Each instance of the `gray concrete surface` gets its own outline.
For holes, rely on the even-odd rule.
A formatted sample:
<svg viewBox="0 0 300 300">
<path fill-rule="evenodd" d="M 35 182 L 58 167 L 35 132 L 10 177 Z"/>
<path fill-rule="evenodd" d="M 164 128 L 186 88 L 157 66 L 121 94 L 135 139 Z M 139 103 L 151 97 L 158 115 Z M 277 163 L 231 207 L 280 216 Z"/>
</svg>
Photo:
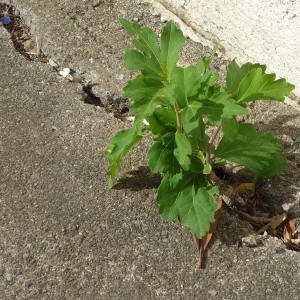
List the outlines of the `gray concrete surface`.
<svg viewBox="0 0 300 300">
<path fill-rule="evenodd" d="M 242 237 L 254 233 L 249 225 L 224 211 L 213 243 L 206 257 L 206 270 L 197 270 L 195 248 L 189 233 L 177 223 L 168 224 L 158 216 L 155 201 L 155 184 L 142 167 L 136 178 L 126 180 L 125 188 L 108 190 L 106 174 L 107 164 L 102 153 L 111 136 L 118 130 L 131 125 L 81 101 L 81 85 L 61 79 L 48 65 L 27 61 L 15 51 L 7 33 L 0 27 L 0 200 L 0 299 L 298 299 L 300 291 L 300 254 L 285 249 L 281 241 L 267 236 L 258 248 L 237 247 Z M 159 29 L 161 25 L 158 19 L 148 13 L 147 7 L 139 6 L 136 1 L 105 1 L 94 17 L 99 19 L 89 18 L 90 14 L 77 14 L 75 24 L 81 24 L 80 17 L 86 22 L 95 22 L 92 33 L 98 37 L 111 43 L 112 53 L 106 55 L 106 48 L 97 43 L 85 45 L 84 39 L 89 39 L 79 26 L 68 27 L 62 11 L 67 10 L 74 12 L 87 7 L 88 1 L 13 1 L 18 4 L 21 12 L 35 17 L 34 25 L 43 29 L 49 55 L 55 57 L 63 65 L 69 63 L 77 70 L 84 59 L 107 55 L 111 61 L 105 63 L 105 72 L 97 79 L 104 91 L 119 92 L 130 75 L 123 69 L 120 58 L 122 50 L 128 42 L 116 21 L 118 11 L 128 16 L 140 18 Z M 145 165 L 146 141 L 135 149 L 124 161 L 122 179 L 127 171 L 136 170 Z M 199 55 L 202 46 L 191 44 L 185 57 L 187 61 Z M 292 130 L 286 129 L 283 134 L 283 142 L 299 129 L 298 125 Z M 296 115 L 291 108 L 276 106 L 277 112 Z M 297 208 L 296 191 L 291 189 L 288 200 Z M 97 32 L 97 24 L 107 24 L 101 32 Z M 93 73 L 93 63 L 85 71 L 87 75 Z M 118 81 L 117 74 L 124 74 L 124 78 Z M 273 120 L 275 115 L 269 114 L 267 120 Z M 285 127 L 282 120 L 278 133 Z M 82 40 L 76 41 L 75 36 Z"/>
</svg>

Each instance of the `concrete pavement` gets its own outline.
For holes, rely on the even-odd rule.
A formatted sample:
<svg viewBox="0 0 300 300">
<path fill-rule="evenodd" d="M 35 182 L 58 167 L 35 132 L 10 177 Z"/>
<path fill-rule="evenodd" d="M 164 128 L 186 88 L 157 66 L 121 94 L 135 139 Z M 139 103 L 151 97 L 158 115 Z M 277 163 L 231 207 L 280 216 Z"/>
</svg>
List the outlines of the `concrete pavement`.
<svg viewBox="0 0 300 300">
<path fill-rule="evenodd" d="M 215 240 L 206 256 L 207 268 L 199 271 L 196 266 L 196 251 L 189 232 L 176 223 L 166 223 L 159 217 L 154 199 L 158 179 L 149 175 L 145 169 L 147 141 L 136 148 L 123 162 L 121 178 L 124 182 L 116 189 L 108 190 L 106 176 L 107 164 L 103 155 L 104 148 L 115 132 L 130 125 L 128 121 L 123 122 L 101 109 L 82 103 L 82 86 L 78 83 L 72 83 L 58 76 L 49 65 L 25 60 L 14 48 L 6 31 L 0 28 L 0 204 L 0 299 L 7 299 L 297 299 L 300 291 L 299 282 L 300 254 L 286 249 L 281 241 L 267 236 L 258 248 L 237 247 L 241 238 L 253 233 L 251 226 L 224 211 Z M 98 83 L 103 91 L 120 92 L 124 83 L 131 75 L 124 70 L 120 59 L 123 48 L 129 43 L 116 21 L 116 11 L 131 17 L 143 18 L 142 22 L 160 24 L 158 18 L 150 14 L 146 7 L 136 1 L 107 1 L 94 9 L 87 6 L 94 1 L 54 1 L 42 3 L 38 1 L 14 1 L 22 13 L 33 16 L 32 25 L 43 30 L 47 53 L 61 64 L 79 70 L 81 65 L 85 66 L 82 75 L 91 81 L 95 65 Z M 84 30 L 79 26 L 83 20 L 91 23 L 89 9 L 97 16 L 97 24 L 106 24 L 103 44 L 85 44 Z M 192 43 L 186 48 L 191 49 L 185 57 L 186 61 L 207 50 Z M 75 16 L 74 26 L 69 28 L 63 12 L 83 12 Z M 103 74 L 92 61 L 88 67 L 83 63 L 92 59 L 99 60 Z M 96 22 L 91 34 L 101 39 Z M 137 171 L 133 178 L 124 179 L 127 171 Z M 285 106 L 289 114 L 297 114 Z M 273 114 L 264 119 L 274 119 Z M 276 106 L 277 112 L 284 111 Z M 77 34 L 80 40 L 73 39 Z"/>
</svg>

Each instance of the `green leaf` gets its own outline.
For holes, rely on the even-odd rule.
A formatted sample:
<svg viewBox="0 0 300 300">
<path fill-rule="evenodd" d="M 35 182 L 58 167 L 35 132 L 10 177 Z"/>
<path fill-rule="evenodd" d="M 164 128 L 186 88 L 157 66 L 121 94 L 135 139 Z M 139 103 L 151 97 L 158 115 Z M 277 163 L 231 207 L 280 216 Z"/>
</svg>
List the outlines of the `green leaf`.
<svg viewBox="0 0 300 300">
<path fill-rule="evenodd" d="M 124 89 L 123 96 L 131 99 L 132 103 L 130 107 L 130 112 L 136 116 L 136 123 L 139 124 L 146 118 L 152 115 L 158 103 L 164 103 L 171 96 L 172 90 L 168 86 L 164 86 L 162 82 L 156 79 L 150 78 L 141 75 L 128 82 L 127 86 Z"/>
<path fill-rule="evenodd" d="M 179 54 L 184 43 L 185 39 L 181 31 L 170 21 L 164 28 L 161 37 L 160 46 L 154 32 L 148 28 L 143 28 L 136 24 L 121 18 L 120 22 L 130 36 L 135 37 L 132 44 L 140 51 L 132 50 L 127 50 L 124 56 L 125 66 L 130 70 L 141 70 L 142 74 L 150 76 L 159 77 L 169 83 L 171 74 L 179 58 Z"/>
<path fill-rule="evenodd" d="M 223 105 L 222 113 L 221 115 L 221 119 L 228 118 L 232 118 L 232 116 L 244 115 L 248 115 L 249 113 L 246 107 L 242 106 L 238 104 L 232 99 L 230 98 L 228 94 L 227 94 L 223 92 L 219 94 L 210 98 L 209 100 L 219 104 Z M 219 122 L 214 122 L 213 125 L 219 125 Z"/>
<path fill-rule="evenodd" d="M 159 213 L 167 220 L 171 220 L 178 218 L 181 223 L 189 228 L 193 234 L 195 234 L 198 238 L 202 238 L 209 230 L 210 224 L 214 222 L 214 213 L 217 208 L 217 205 L 214 199 L 214 194 L 218 194 L 218 188 L 209 186 L 204 176 L 199 176 L 201 175 L 194 176 L 187 172 L 185 173 L 181 173 L 174 175 L 169 174 L 165 175 L 158 189 L 157 201 L 159 206 Z"/>
<path fill-rule="evenodd" d="M 155 141 L 151 147 L 148 152 L 148 161 L 150 168 L 153 173 L 163 173 L 170 172 L 175 173 L 179 172 L 180 168 L 179 164 L 174 155 L 175 138 L 173 133 L 168 133 L 163 137 L 161 141 Z"/>
<path fill-rule="evenodd" d="M 193 101 L 184 109 L 183 108 L 182 114 L 185 115 L 189 113 L 191 117 L 190 119 L 184 118 L 184 127 L 186 122 L 192 122 L 199 118 L 203 118 L 203 116 L 207 117 L 207 123 L 210 125 L 219 125 L 222 118 L 229 118 L 235 115 L 244 115 L 248 114 L 248 110 L 245 108 L 237 104 L 232 100 L 228 98 L 228 95 L 222 93 L 216 96 L 212 97 L 208 99 L 197 99 Z"/>
<path fill-rule="evenodd" d="M 176 28 L 175 23 L 169 22 L 164 28 L 161 37 L 161 64 L 163 67 L 164 72 L 166 81 L 170 81 L 171 75 L 177 63 L 181 49 L 185 41 L 185 39 L 180 29 Z"/>
<path fill-rule="evenodd" d="M 109 170 L 107 174 L 110 177 L 109 182 L 110 189 L 113 185 L 114 178 L 117 176 L 119 167 L 120 161 L 125 154 L 138 142 L 142 139 L 142 136 L 138 135 L 136 128 L 131 128 L 125 130 L 119 131 L 111 140 L 105 151 L 105 155 L 109 162 Z"/>
<path fill-rule="evenodd" d="M 192 147 L 189 141 L 185 136 L 183 133 L 177 131 L 175 135 L 176 148 L 174 150 L 174 155 L 177 159 L 179 163 L 182 167 L 185 170 L 189 170 L 191 167 L 191 161 L 189 155 L 193 154 L 192 153 Z"/>
<path fill-rule="evenodd" d="M 123 91 L 123 96 L 129 98 L 134 102 L 145 101 L 152 98 L 156 93 L 164 87 L 160 80 L 158 80 L 140 75 L 135 78 L 135 79 L 128 81 L 128 82 Z"/>
<path fill-rule="evenodd" d="M 267 99 L 268 100 L 274 100 L 283 101 L 285 97 L 289 95 L 292 90 L 294 89 L 294 85 L 288 83 L 285 79 L 281 79 L 275 80 L 275 74 L 265 74 L 266 66 L 261 65 L 257 64 L 252 64 L 248 63 L 239 67 L 235 61 L 232 61 L 228 67 L 227 74 L 227 90 L 231 93 L 233 98 L 239 103 L 245 103 L 250 101 Z"/>
<path fill-rule="evenodd" d="M 137 34 L 140 29 L 140 27 L 137 23 L 133 22 L 131 22 L 123 18 L 119 18 L 119 20 L 124 29 L 127 31 L 128 35 L 132 36 L 136 34 Z"/>
<path fill-rule="evenodd" d="M 138 38 L 134 40 L 133 41 L 134 46 L 138 49 L 146 56 L 151 57 L 154 61 L 160 65 L 160 49 L 157 38 L 154 32 L 149 28 L 142 28 L 138 33 Z"/>
<path fill-rule="evenodd" d="M 149 122 L 152 133 L 156 135 L 161 135 L 161 136 L 168 132 L 176 131 L 177 126 L 176 115 L 173 109 L 169 108 L 156 108 L 153 114 L 152 115 L 147 117 L 147 121 Z"/>
<path fill-rule="evenodd" d="M 147 28 L 141 28 L 138 24 L 130 22 L 126 20 L 121 18 L 120 22 L 130 36 L 134 36 L 133 44 L 139 51 L 131 49 L 127 49 L 124 56 L 125 67 L 131 70 L 140 70 L 145 75 L 152 76 L 158 78 L 162 77 L 164 72 L 160 57 L 161 57 L 161 53 L 157 38 L 155 34 L 151 29 Z"/>
<path fill-rule="evenodd" d="M 265 65 L 247 63 L 241 66 L 241 67 L 237 64 L 235 60 L 234 60 L 232 61 L 231 61 L 227 68 L 227 75 L 226 82 L 228 90 L 233 94 L 231 95 L 235 95 L 238 93 L 239 85 L 241 80 L 247 73 L 253 69 L 257 68 L 261 68 L 265 73 L 266 67 Z"/>
<path fill-rule="evenodd" d="M 171 83 L 173 86 L 175 92 L 176 98 L 180 108 L 186 107 L 192 98 L 198 95 L 203 80 L 207 80 L 209 78 L 204 77 L 205 72 L 206 68 L 204 61 L 200 60 L 196 66 L 190 66 L 185 68 L 177 67 L 173 70 L 171 79 Z"/>
<path fill-rule="evenodd" d="M 195 118 L 199 118 L 205 116 L 209 119 L 208 120 L 211 124 L 215 124 L 215 123 L 220 121 L 223 111 L 223 104 L 214 102 L 207 99 L 200 102 L 201 101 L 195 101 L 190 104 L 189 103 L 189 108 L 193 111 Z"/>
<path fill-rule="evenodd" d="M 131 49 L 127 49 L 123 57 L 125 66 L 128 70 L 135 71 L 140 70 L 144 74 L 148 74 L 152 75 L 152 77 L 160 79 L 159 73 L 160 74 L 161 73 L 161 69 L 159 64 L 158 64 L 150 58 L 144 56 L 143 54 L 136 50 Z"/>
<path fill-rule="evenodd" d="M 223 119 L 222 123 L 223 133 L 224 135 L 219 145 L 214 154 L 218 157 L 234 162 L 246 167 L 250 170 L 258 177 L 267 177 L 272 176 L 285 169 L 286 160 L 280 155 L 281 148 L 277 142 L 275 137 L 272 133 L 258 134 L 255 130 L 252 124 L 239 124 L 235 119 Z"/>
<path fill-rule="evenodd" d="M 202 117 L 197 117 L 197 111 L 192 109 L 191 107 L 186 107 L 188 108 L 183 109 L 181 115 L 183 126 L 183 128 L 189 139 L 194 148 L 198 147 L 201 149 L 206 149 L 208 142 L 209 138 L 208 137 L 205 133 L 205 125 L 202 119 Z"/>
</svg>

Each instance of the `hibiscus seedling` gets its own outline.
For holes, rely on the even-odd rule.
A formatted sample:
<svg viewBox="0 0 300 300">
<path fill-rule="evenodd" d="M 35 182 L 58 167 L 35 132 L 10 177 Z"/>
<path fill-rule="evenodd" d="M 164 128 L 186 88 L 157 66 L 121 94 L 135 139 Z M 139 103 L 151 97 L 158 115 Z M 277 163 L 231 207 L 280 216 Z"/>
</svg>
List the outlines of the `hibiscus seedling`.
<svg viewBox="0 0 300 300">
<path fill-rule="evenodd" d="M 105 154 L 109 162 L 109 184 L 111 188 L 118 173 L 120 161 L 124 155 L 140 141 L 147 132 L 153 134 L 154 140 L 148 152 L 148 161 L 151 172 L 162 174 L 162 180 L 158 188 L 156 200 L 162 217 L 167 220 L 177 219 L 188 228 L 198 240 L 206 237 L 215 221 L 215 214 L 218 208 L 219 201 L 218 197 L 222 192 L 213 179 L 215 162 L 224 161 L 233 162 L 250 170 L 256 178 L 270 177 L 285 169 L 286 161 L 281 155 L 281 148 L 273 133 L 257 133 L 252 124 L 239 123 L 236 117 L 248 115 L 247 103 L 259 100 L 270 100 L 283 101 L 295 87 L 284 79 L 275 79 L 275 74 L 267 74 L 265 65 L 246 63 L 240 67 L 234 59 L 228 66 L 225 88 L 218 84 L 218 75 L 209 69 L 210 59 L 203 58 L 195 65 L 181 67 L 176 64 L 185 39 L 181 31 L 171 22 L 164 27 L 159 41 L 152 29 L 141 27 L 135 23 L 120 18 L 121 25 L 133 39 L 134 49 L 126 49 L 124 56 L 125 67 L 131 71 L 140 71 L 139 75 L 125 86 L 123 96 L 131 100 L 130 112 L 135 118 L 133 127 L 119 132 L 113 137 L 106 149 Z M 210 138 L 207 134 L 207 127 L 211 127 L 215 132 Z M 218 133 L 223 134 L 220 141 L 216 146 L 215 139 Z"/>
</svg>

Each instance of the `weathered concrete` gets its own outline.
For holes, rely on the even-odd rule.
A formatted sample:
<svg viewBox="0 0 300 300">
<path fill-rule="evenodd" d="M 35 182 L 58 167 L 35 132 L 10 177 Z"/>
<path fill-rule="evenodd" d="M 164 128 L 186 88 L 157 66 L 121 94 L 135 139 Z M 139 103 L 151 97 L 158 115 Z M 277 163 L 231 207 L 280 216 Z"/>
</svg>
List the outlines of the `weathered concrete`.
<svg viewBox="0 0 300 300">
<path fill-rule="evenodd" d="M 193 0 L 189 1 L 179 0 L 145 0 L 151 3 L 155 7 L 156 11 L 162 14 L 164 18 L 173 19 L 180 23 L 186 34 L 195 40 L 210 46 L 216 45 L 231 59 L 235 58 L 242 63 L 249 61 L 259 62 L 267 65 L 270 71 L 275 72 L 279 77 L 283 77 L 296 85 L 295 94 L 300 97 L 300 59 L 298 54 L 300 50 L 300 1 L 279 0 L 267 0 L 263 1 L 257 0 L 231 1 L 233 0 Z"/>
<path fill-rule="evenodd" d="M 262 246 L 252 249 L 237 246 L 242 237 L 252 233 L 252 227 L 224 211 L 215 239 L 208 253 L 206 270 L 197 270 L 195 250 L 190 234 L 177 223 L 167 224 L 158 215 L 154 199 L 156 182 L 141 168 L 137 175 L 125 180 L 123 173 L 145 165 L 145 153 L 147 142 L 139 146 L 124 160 L 122 182 L 118 189 L 108 190 L 106 174 L 107 164 L 102 153 L 113 132 L 130 125 L 115 118 L 101 109 L 97 110 L 81 101 L 81 85 L 60 79 L 50 66 L 27 61 L 14 50 L 6 32 L 0 28 L 0 68 L 1 72 L 0 93 L 0 299 L 7 299 L 234 299 L 297 299 L 299 292 L 299 270 L 300 254 L 286 249 L 279 239 L 266 237 Z M 63 65 L 69 60 L 75 70 L 85 56 L 104 55 L 106 50 L 74 42 L 74 36 L 85 39 L 76 25 L 73 31 L 69 30 L 61 14 L 62 8 L 57 1 L 45 2 L 24 0 L 19 2 L 21 12 L 29 12 L 36 17 L 35 25 L 44 24 L 45 44 L 58 46 L 48 49 L 48 55 L 55 57 Z M 130 17 L 136 16 L 148 20 L 148 11 L 134 1 L 117 1 L 103 4 L 103 14 L 99 16 L 98 24 L 111 19 L 107 28 L 119 28 L 103 34 L 104 42 L 116 47 L 111 54 L 107 74 L 126 74 L 119 84 L 115 77 L 99 78 L 98 82 L 104 90 L 121 91 L 123 81 L 130 76 L 123 68 L 120 60 L 121 52 L 128 40 L 124 37 L 116 19 L 111 18 L 118 9 Z M 286 119 L 277 121 L 278 134 L 283 133 L 283 141 L 289 141 L 299 129 L 299 124 L 292 128 Z M 269 107 L 277 114 L 296 116 L 296 112 L 282 104 Z M 190 51 L 184 56 L 187 61 L 195 59 L 203 48 L 192 43 L 187 46 Z M 69 0 L 60 5 L 67 9 L 86 6 L 82 1 Z M 283 196 L 275 187 L 274 191 L 281 202 L 294 201 L 296 191 L 290 190 L 289 198 Z M 269 128 L 276 119 L 269 109 L 264 116 Z M 153 16 L 149 16 L 150 25 L 157 24 L 157 29 L 162 24 Z M 74 49 L 70 56 L 66 58 L 73 41 Z M 100 38 L 102 32 L 96 33 L 96 24 L 92 32 Z"/>
</svg>

